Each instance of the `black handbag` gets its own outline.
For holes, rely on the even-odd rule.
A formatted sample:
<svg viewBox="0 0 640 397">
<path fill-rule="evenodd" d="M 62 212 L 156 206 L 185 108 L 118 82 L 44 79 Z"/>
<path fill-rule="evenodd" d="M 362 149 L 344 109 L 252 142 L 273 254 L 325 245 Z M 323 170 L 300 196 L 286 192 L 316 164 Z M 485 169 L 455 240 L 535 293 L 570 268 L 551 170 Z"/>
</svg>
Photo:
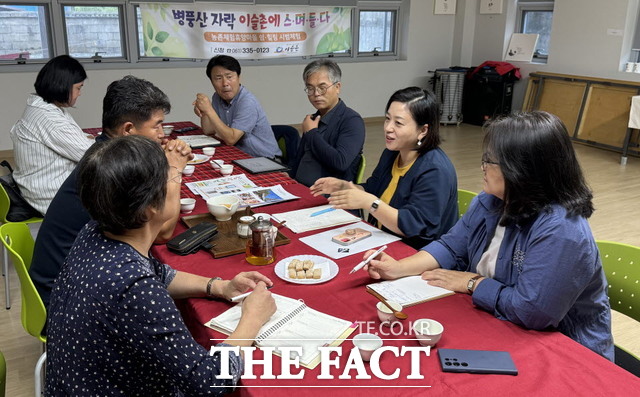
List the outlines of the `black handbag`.
<svg viewBox="0 0 640 397">
<path fill-rule="evenodd" d="M 7 175 L 0 176 L 0 181 L 9 199 L 10 204 L 8 212 L 6 216 L 7 221 L 12 222 L 21 222 L 29 219 L 33 217 L 42 217 L 42 214 L 30 205 L 23 197 L 18 186 L 13 177 L 13 170 L 10 164 L 5 160 L 0 163 L 0 167 L 4 167 L 9 171 Z"/>
<path fill-rule="evenodd" d="M 194 253 L 201 249 L 210 249 L 214 246 L 209 242 L 217 233 L 217 225 L 209 222 L 202 222 L 190 228 L 186 231 L 178 235 L 166 243 L 169 250 L 180 255 L 186 255 Z"/>
</svg>

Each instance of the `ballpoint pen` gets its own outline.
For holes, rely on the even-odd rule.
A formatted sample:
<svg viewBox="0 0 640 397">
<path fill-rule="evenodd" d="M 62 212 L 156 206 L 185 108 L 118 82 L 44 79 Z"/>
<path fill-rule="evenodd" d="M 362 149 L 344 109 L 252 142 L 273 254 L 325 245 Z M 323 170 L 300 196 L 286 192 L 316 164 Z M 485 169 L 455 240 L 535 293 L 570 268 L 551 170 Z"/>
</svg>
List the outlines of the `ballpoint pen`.
<svg viewBox="0 0 640 397">
<path fill-rule="evenodd" d="M 247 292 L 234 297 L 230 299 L 231 302 L 235 302 L 234 303 L 244 299 L 245 298 L 253 292 L 254 291 L 249 291 L 251 292 Z M 272 286 L 268 286 L 267 289 L 269 289 L 273 288 L 273 284 Z"/>
<path fill-rule="evenodd" d="M 327 208 L 322 210 L 314 212 L 315 213 L 310 214 L 310 217 L 314 217 L 322 214 L 330 212 L 335 210 L 335 208 Z"/>
<path fill-rule="evenodd" d="M 351 274 L 361 269 L 366 265 L 373 259 L 381 253 L 387 248 L 387 245 L 385 245 L 381 247 L 371 255 L 365 260 L 362 261 L 351 270 L 349 274 Z"/>
</svg>

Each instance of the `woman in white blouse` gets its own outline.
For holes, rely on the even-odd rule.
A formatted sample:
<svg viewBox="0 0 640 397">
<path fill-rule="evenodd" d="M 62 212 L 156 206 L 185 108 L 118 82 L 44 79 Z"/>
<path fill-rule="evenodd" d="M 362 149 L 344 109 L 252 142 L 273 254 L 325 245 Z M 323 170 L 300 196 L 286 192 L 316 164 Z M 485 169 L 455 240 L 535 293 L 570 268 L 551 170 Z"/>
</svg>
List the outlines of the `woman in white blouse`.
<svg viewBox="0 0 640 397">
<path fill-rule="evenodd" d="M 26 108 L 22 116 L 13 127 L 10 133 L 13 143 L 16 166 L 14 177 L 27 201 L 44 215 L 50 203 L 59 188 L 85 152 L 94 142 L 93 137 L 83 132 L 67 109 L 75 105 L 87 76 L 85 70 L 78 61 L 67 55 L 61 55 L 50 60 L 40 71 L 34 84 L 36 92 L 28 97 Z"/>
</svg>

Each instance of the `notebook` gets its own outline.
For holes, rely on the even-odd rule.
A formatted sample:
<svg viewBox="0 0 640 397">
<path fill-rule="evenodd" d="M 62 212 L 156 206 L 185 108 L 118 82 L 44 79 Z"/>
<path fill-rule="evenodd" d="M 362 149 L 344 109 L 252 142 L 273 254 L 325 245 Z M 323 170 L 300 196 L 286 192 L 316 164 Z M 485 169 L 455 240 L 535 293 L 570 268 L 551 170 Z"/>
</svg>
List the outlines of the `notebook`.
<svg viewBox="0 0 640 397">
<path fill-rule="evenodd" d="M 266 324 L 259 331 L 255 344 L 260 347 L 302 347 L 302 353 L 300 360 L 300 364 L 310 369 L 316 368 L 320 361 L 320 352 L 318 347 L 325 346 L 338 346 L 356 329 L 357 323 L 346 321 L 310 308 L 301 301 L 272 293 L 277 307 L 276 312 Z M 238 325 L 242 312 L 240 305 L 236 305 L 205 324 L 206 326 L 228 335 L 232 333 Z M 274 352 L 278 355 L 278 349 Z"/>
<path fill-rule="evenodd" d="M 289 168 L 278 162 L 265 157 L 254 157 L 256 158 L 241 159 L 233 160 L 234 163 L 253 174 L 257 174 L 270 172 L 285 171 L 289 170 Z"/>
<path fill-rule="evenodd" d="M 308 231 L 321 229 L 360 221 L 361 219 L 342 209 L 332 209 L 331 204 L 281 213 L 274 214 L 271 216 L 281 223 L 287 221 L 286 226 L 295 233 L 302 233 Z M 312 216 L 317 213 L 322 215 Z"/>
<path fill-rule="evenodd" d="M 217 146 L 221 144 L 219 140 L 207 135 L 184 135 L 179 138 L 191 146 L 191 148 L 195 149 L 210 146 Z"/>
<path fill-rule="evenodd" d="M 410 276 L 391 281 L 385 281 L 378 283 L 366 285 L 366 287 L 377 292 L 387 300 L 394 301 L 405 307 L 414 305 L 446 296 L 454 294 L 453 291 L 438 287 L 429 284 L 419 276 Z"/>
</svg>

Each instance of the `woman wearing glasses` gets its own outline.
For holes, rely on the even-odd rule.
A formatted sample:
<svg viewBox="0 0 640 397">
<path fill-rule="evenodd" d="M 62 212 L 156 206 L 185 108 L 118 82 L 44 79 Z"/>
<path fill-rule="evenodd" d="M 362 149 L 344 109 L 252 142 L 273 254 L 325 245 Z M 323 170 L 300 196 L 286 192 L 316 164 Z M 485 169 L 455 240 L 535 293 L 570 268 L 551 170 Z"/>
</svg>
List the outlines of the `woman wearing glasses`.
<svg viewBox="0 0 640 397">
<path fill-rule="evenodd" d="M 335 208 L 367 210 L 370 215 L 369 221 L 387 231 L 403 237 L 403 241 L 417 249 L 438 238 L 452 227 L 458 219 L 457 196 L 457 180 L 455 170 L 448 157 L 439 147 L 439 107 L 435 96 L 432 92 L 416 87 L 409 87 L 393 93 L 386 106 L 386 119 L 384 125 L 386 147 L 371 177 L 361 185 L 331 177 L 318 179 L 310 189 L 313 195 L 330 194 L 329 201 Z"/>
<path fill-rule="evenodd" d="M 458 292 L 471 294 L 474 305 L 492 313 L 497 317 L 531 329 L 542 330 L 556 329 L 608 359 L 613 360 L 613 344 L 610 327 L 610 308 L 606 292 L 606 282 L 597 248 L 587 220 L 593 211 L 592 194 L 586 183 L 564 124 L 555 116 L 545 112 L 533 112 L 513 115 L 497 119 L 487 124 L 482 165 L 484 180 L 484 192 L 474 199 L 465 215 L 449 232 L 414 255 L 397 261 L 384 253 L 367 268 L 372 279 L 390 279 L 419 274 L 431 284 Z"/>
<path fill-rule="evenodd" d="M 75 59 L 67 55 L 62 55 L 49 60 L 38 74 L 34 85 L 36 93 L 28 96 L 26 110 L 10 131 L 17 166 L 14 177 L 28 203 L 44 215 L 51 201 L 62 184 L 69 175 L 85 152 L 94 142 L 93 137 L 83 132 L 67 109 L 75 106 L 87 76 L 83 66 Z"/>
<path fill-rule="evenodd" d="M 250 346 L 258 331 L 275 311 L 275 302 L 265 287 L 272 284 L 268 278 L 256 272 L 241 273 L 229 281 L 179 272 L 151 257 L 149 250 L 161 227 L 179 212 L 180 170 L 170 166 L 160 145 L 143 136 L 128 136 L 110 139 L 89 149 L 78 165 L 79 194 L 92 219 L 79 234 L 64 264 L 51 296 L 48 315 L 46 395 L 149 395 L 168 396 L 225 394 L 238 382 L 243 366 L 241 357 L 231 352 L 227 357 L 210 353 L 196 342 L 188 331 L 172 298 L 203 297 L 228 299 L 253 288 L 253 291 L 242 303 L 242 316 L 236 329 L 223 344 L 237 346 Z M 219 378 L 223 368 L 228 368 L 231 379 Z"/>
</svg>

